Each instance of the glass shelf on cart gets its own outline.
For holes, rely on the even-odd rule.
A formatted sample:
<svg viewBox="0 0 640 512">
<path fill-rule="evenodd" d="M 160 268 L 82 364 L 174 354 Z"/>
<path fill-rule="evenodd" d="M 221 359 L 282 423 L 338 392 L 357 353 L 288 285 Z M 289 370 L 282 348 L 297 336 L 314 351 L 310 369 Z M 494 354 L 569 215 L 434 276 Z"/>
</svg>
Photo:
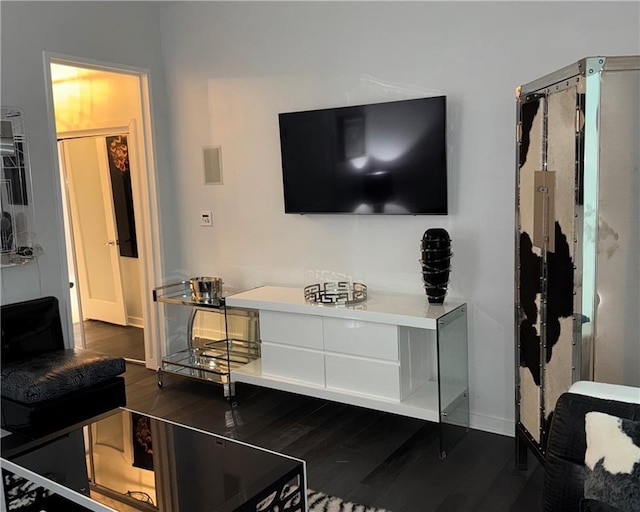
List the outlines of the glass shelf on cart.
<svg viewBox="0 0 640 512">
<path fill-rule="evenodd" d="M 192 367 L 200 370 L 226 373 L 226 372 L 249 363 L 260 356 L 260 348 L 258 343 L 249 341 L 232 339 L 214 340 L 204 340 L 198 338 L 194 339 L 194 346 L 168 355 L 163 358 L 163 366 L 167 369 L 167 365 L 175 365 Z"/>
<path fill-rule="evenodd" d="M 227 372 L 213 371 L 209 369 L 204 369 L 192 366 L 187 366 L 180 364 L 163 363 L 163 371 L 178 375 L 189 377 L 221 384 L 226 384 L 230 382 L 230 374 Z"/>
<path fill-rule="evenodd" d="M 221 309 L 224 305 L 225 301 L 225 297 L 235 292 L 231 290 L 224 291 L 222 297 L 208 300 L 195 300 L 192 294 L 188 280 L 169 284 L 155 288 L 153 292 L 154 301 L 166 303 L 215 309 Z"/>
<path fill-rule="evenodd" d="M 238 339 L 208 340 L 196 339 L 193 344 L 202 348 L 208 357 L 222 357 L 226 358 L 228 353 L 229 359 L 239 363 L 246 364 L 260 357 L 260 342 Z"/>
<path fill-rule="evenodd" d="M 198 348 L 187 348 L 187 349 L 171 354 L 163 358 L 163 366 L 165 370 L 170 370 L 169 366 L 187 367 L 199 370 L 223 374 L 226 374 L 232 370 L 241 366 L 246 363 L 237 362 L 225 357 L 211 355 L 211 352 L 206 349 Z"/>
</svg>

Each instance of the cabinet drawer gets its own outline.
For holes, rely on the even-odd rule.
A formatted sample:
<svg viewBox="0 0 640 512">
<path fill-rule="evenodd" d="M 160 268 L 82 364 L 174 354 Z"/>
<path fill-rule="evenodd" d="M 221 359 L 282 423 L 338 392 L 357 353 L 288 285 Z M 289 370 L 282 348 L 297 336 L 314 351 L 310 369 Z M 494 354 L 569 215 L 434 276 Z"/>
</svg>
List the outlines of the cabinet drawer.
<svg viewBox="0 0 640 512">
<path fill-rule="evenodd" d="M 325 377 L 324 356 L 322 352 L 262 342 L 261 351 L 261 361 L 262 373 L 266 375 L 304 382 L 319 386 L 325 386 Z"/>
<path fill-rule="evenodd" d="M 325 354 L 326 387 L 349 391 L 395 400 L 401 400 L 400 393 L 399 365 L 393 363 L 360 359 L 356 357 Z"/>
<path fill-rule="evenodd" d="M 362 356 L 393 361 L 399 361 L 398 348 L 398 327 L 394 325 L 335 318 L 324 318 L 324 348 L 328 351 Z"/>
<path fill-rule="evenodd" d="M 314 348 L 320 350 L 323 348 L 323 333 L 322 318 L 318 316 L 287 313 L 260 310 L 260 334 L 262 341 L 308 348 Z"/>
</svg>

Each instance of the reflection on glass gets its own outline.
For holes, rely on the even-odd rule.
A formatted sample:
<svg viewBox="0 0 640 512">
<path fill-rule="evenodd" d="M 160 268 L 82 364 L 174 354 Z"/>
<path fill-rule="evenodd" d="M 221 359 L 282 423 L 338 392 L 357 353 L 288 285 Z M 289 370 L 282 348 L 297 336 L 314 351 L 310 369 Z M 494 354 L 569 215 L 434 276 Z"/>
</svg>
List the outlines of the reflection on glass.
<svg viewBox="0 0 640 512">
<path fill-rule="evenodd" d="M 282 503 L 297 500 L 303 503 L 305 488 L 303 462 L 218 436 L 171 423 L 131 411 L 122 411 L 91 426 L 90 466 L 92 470 L 92 480 L 98 490 L 110 495 L 119 495 L 121 500 L 130 503 L 132 499 L 160 510 L 188 511 L 243 510 L 257 510 L 258 504 L 271 504 L 264 511 L 283 510 Z"/>
<path fill-rule="evenodd" d="M 368 161 L 368 157 L 365 156 L 351 159 L 351 164 L 354 168 L 359 170 L 365 168 L 365 165 L 366 167 Z"/>
</svg>

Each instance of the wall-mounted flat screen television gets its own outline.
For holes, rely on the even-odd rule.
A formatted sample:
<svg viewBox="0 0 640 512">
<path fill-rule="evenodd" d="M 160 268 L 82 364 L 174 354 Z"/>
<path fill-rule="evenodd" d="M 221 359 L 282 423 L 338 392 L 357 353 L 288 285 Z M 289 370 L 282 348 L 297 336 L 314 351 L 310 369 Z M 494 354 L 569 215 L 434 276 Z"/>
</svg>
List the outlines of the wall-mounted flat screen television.
<svg viewBox="0 0 640 512">
<path fill-rule="evenodd" d="M 315 213 L 384 214 L 447 214 L 446 103 L 446 96 L 432 97 L 356 106 L 287 113 L 280 113 L 279 118 L 285 209 L 286 213 L 308 214 Z"/>
</svg>

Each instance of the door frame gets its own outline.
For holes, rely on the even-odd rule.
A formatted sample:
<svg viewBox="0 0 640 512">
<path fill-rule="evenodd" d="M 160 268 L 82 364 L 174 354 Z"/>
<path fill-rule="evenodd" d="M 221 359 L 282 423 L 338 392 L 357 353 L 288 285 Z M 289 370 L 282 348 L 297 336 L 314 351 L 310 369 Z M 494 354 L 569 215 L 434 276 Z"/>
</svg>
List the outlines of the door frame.
<svg viewBox="0 0 640 512">
<path fill-rule="evenodd" d="M 152 120 L 150 70 L 146 68 L 140 68 L 44 51 L 43 59 L 49 131 L 54 179 L 57 236 L 61 240 L 65 240 L 65 232 L 63 219 L 60 167 L 57 144 L 58 135 L 56 129 L 52 80 L 50 67 L 53 63 L 136 76 L 139 80 L 142 126 L 138 127 L 130 121 L 117 123 L 127 126 L 135 148 L 136 167 L 139 171 L 132 175 L 135 202 L 141 206 L 136 212 L 136 219 L 141 221 L 137 228 L 139 257 L 141 265 L 141 291 L 144 328 L 144 336 L 146 367 L 152 369 L 158 368 L 165 343 L 165 334 L 163 329 L 159 329 L 161 314 L 154 304 L 152 294 L 155 283 L 162 281 L 163 271 L 161 236 L 159 225 L 157 174 L 156 158 L 154 144 L 155 134 Z M 70 293 L 62 293 L 61 315 L 66 316 L 66 338 L 69 347 L 73 346 L 73 325 L 71 315 L 71 302 Z M 63 291 L 69 287 L 66 244 L 60 243 L 59 247 L 62 266 L 60 278 Z M 74 135 L 94 135 L 108 127 L 96 123 L 95 129 L 76 131 Z M 109 130 L 113 129 L 115 123 L 110 123 Z"/>
</svg>

